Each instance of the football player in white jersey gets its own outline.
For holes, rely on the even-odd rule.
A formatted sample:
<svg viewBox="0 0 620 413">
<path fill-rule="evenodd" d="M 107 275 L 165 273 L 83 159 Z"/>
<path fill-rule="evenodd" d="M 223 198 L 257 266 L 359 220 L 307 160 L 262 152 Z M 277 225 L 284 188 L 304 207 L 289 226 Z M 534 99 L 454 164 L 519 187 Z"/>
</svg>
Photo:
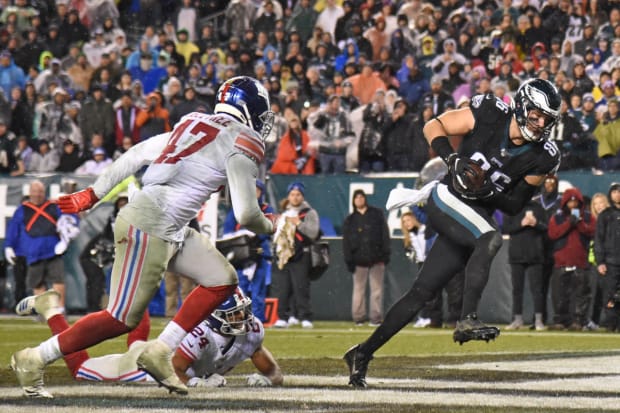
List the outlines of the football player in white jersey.
<svg viewBox="0 0 620 413">
<path fill-rule="evenodd" d="M 283 376 L 278 364 L 269 351 L 263 344 L 264 330 L 262 322 L 253 316 L 251 309 L 251 299 L 245 295 L 241 289 L 238 289 L 189 334 L 183 340 L 173 356 L 172 362 L 179 379 L 189 387 L 221 387 L 227 383 L 224 375 L 246 359 L 250 359 L 260 373 L 254 373 L 247 377 L 247 385 L 256 387 L 277 386 L 283 384 Z M 134 330 L 133 335 L 128 337 L 128 352 L 121 354 L 112 354 L 99 357 L 90 358 L 85 349 L 64 358 L 72 376 L 77 380 L 119 382 L 138 382 L 153 381 L 146 372 L 139 370 L 136 361 L 138 356 L 144 347 L 149 333 L 148 323 L 142 323 L 147 327 L 139 331 Z M 60 305 L 59 294 L 51 289 L 41 295 L 26 297 L 16 306 L 16 312 L 20 315 L 38 314 L 46 320 L 53 333 L 60 317 L 67 324 L 62 330 L 69 328 Z"/>
<path fill-rule="evenodd" d="M 240 224 L 256 233 L 273 233 L 276 217 L 262 213 L 255 199 L 255 182 L 264 154 L 264 138 L 272 127 L 273 119 L 267 90 L 256 79 L 242 76 L 229 79 L 219 88 L 213 115 L 194 112 L 184 116 L 170 132 L 155 136 L 134 146 L 107 168 L 90 188 L 59 198 L 58 205 L 64 213 L 77 213 L 91 208 L 118 183 L 144 166 L 148 165 L 141 190 L 134 194 L 118 215 L 114 231 L 116 255 L 113 267 L 109 305 L 105 310 L 85 316 L 72 326 L 35 347 L 21 350 L 11 356 L 11 365 L 27 397 L 53 397 L 44 389 L 43 376 L 45 366 L 62 357 L 133 330 L 141 320 L 149 302 L 158 289 L 165 270 L 183 274 L 198 285 L 188 296 L 174 318 L 166 326 L 157 339 L 148 342 L 137 359 L 137 365 L 170 391 L 187 395 L 187 386 L 176 376 L 171 360 L 174 352 L 186 335 L 205 319 L 235 290 L 238 281 L 235 269 L 207 238 L 187 226 L 210 195 L 228 184 L 235 216 Z"/>
</svg>

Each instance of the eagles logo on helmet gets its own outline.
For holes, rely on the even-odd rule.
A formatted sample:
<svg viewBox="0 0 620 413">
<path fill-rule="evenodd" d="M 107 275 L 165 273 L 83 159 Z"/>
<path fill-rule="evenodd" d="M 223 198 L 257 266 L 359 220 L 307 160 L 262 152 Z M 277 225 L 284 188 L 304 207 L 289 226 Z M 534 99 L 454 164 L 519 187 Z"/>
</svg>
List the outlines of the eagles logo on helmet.
<svg viewBox="0 0 620 413">
<path fill-rule="evenodd" d="M 206 320 L 208 325 L 216 332 L 226 335 L 245 335 L 250 331 L 252 323 L 254 319 L 251 309 L 252 300 L 244 294 L 240 288 L 237 288 L 234 293 L 215 309 Z"/>
<path fill-rule="evenodd" d="M 523 136 L 526 140 L 535 142 L 547 139 L 560 114 L 561 100 L 560 94 L 556 88 L 551 82 L 541 79 L 532 79 L 523 83 L 517 91 L 514 100 L 512 104 L 516 121 Z M 539 110 L 546 118 L 544 125 L 541 131 L 537 132 L 530 127 L 533 126 L 529 117 L 529 112 L 533 110 Z"/>
<path fill-rule="evenodd" d="M 228 80 L 221 85 L 216 95 L 216 104 L 214 110 L 215 113 L 227 113 L 248 126 L 260 134 L 263 140 L 268 136 L 273 126 L 274 114 L 270 109 L 270 104 L 268 92 L 260 82 L 248 76 L 238 76 Z"/>
</svg>

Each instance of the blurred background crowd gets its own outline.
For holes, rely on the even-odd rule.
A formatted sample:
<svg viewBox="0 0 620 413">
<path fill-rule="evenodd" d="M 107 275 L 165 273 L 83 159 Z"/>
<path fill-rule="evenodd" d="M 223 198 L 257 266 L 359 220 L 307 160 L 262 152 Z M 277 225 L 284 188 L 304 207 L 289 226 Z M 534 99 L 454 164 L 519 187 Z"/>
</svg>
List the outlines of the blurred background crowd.
<svg viewBox="0 0 620 413">
<path fill-rule="evenodd" d="M 472 94 L 493 92 L 508 102 L 522 81 L 536 76 L 555 82 L 564 99 L 562 118 L 551 135 L 563 153 L 562 169 L 595 168 L 602 171 L 619 169 L 620 129 L 617 122 L 620 79 L 620 5 L 618 1 L 524 0 L 347 1 L 325 0 L 272 1 L 112 0 L 1 0 L 0 9 L 0 173 L 18 175 L 28 172 L 72 172 L 95 175 L 135 143 L 170 129 L 186 112 L 211 111 L 215 92 L 223 81 L 235 75 L 250 75 L 262 81 L 269 90 L 277 121 L 267 143 L 267 160 L 262 173 L 306 174 L 355 172 L 418 171 L 432 155 L 420 131 L 425 121 L 443 111 L 468 104 Z"/>
</svg>

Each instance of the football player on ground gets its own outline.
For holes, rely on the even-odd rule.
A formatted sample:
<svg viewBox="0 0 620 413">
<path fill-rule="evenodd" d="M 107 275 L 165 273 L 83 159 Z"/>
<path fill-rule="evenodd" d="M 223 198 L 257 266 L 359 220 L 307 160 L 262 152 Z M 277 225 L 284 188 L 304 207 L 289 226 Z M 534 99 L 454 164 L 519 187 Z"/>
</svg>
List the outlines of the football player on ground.
<svg viewBox="0 0 620 413">
<path fill-rule="evenodd" d="M 260 373 L 255 373 L 247 377 L 247 384 L 256 388 L 283 384 L 283 376 L 278 364 L 267 348 L 263 346 L 264 330 L 262 322 L 253 316 L 251 309 L 251 299 L 245 296 L 241 289 L 238 289 L 205 320 L 183 339 L 172 360 L 174 368 L 181 381 L 189 387 L 220 387 L 226 384 L 224 375 L 249 357 Z M 136 359 L 146 344 L 149 332 L 149 322 L 140 322 L 146 328 L 136 328 L 128 337 L 128 351 L 123 354 L 112 354 L 91 359 L 85 349 L 64 358 L 73 377 L 78 380 L 118 382 L 136 382 L 153 381 L 147 373 L 138 369 Z M 24 298 L 16 307 L 16 312 L 20 315 L 38 314 L 45 319 L 52 331 L 55 324 L 67 324 L 60 305 L 58 293 L 51 289 L 41 295 Z"/>
<path fill-rule="evenodd" d="M 377 350 L 412 320 L 427 302 L 448 283 L 452 277 L 465 267 L 465 280 L 462 313 L 453 335 L 454 341 L 489 340 L 499 336 L 499 328 L 486 326 L 478 319 L 476 313 L 482 292 L 487 283 L 491 263 L 502 243 L 502 236 L 492 217 L 493 211 L 497 209 L 508 214 L 515 214 L 523 208 L 549 173 L 555 172 L 559 166 L 560 154 L 555 144 L 547 139 L 553 126 L 558 119 L 561 100 L 555 86 L 546 80 L 532 79 L 522 84 L 516 93 L 512 108 L 493 94 L 473 96 L 470 107 L 447 112 L 429 121 L 424 128 L 424 133 L 432 148 L 448 164 L 449 174 L 432 188 L 427 205 L 428 219 L 438 235 L 416 280 L 410 289 L 389 309 L 384 321 L 365 342 L 354 346 L 346 352 L 344 358 L 349 368 L 350 377 L 349 384 L 355 387 L 367 387 L 366 376 L 368 364 Z M 458 152 L 454 151 L 447 136 L 464 136 Z M 481 168 L 484 172 L 484 179 L 471 179 Z"/>
<path fill-rule="evenodd" d="M 59 198 L 58 205 L 64 213 L 76 213 L 90 208 L 119 182 L 147 165 L 142 187 L 119 213 L 114 230 L 116 254 L 113 267 L 109 305 L 105 310 L 87 315 L 72 326 L 35 347 L 16 352 L 11 358 L 11 365 L 26 395 L 53 397 L 44 389 L 43 376 L 45 366 L 62 357 L 131 331 L 137 326 L 153 296 L 157 292 L 165 271 L 183 274 L 198 285 L 188 296 L 174 318 L 166 326 L 158 338 L 147 343 L 137 359 L 138 366 L 171 392 L 187 394 L 187 387 L 177 376 L 171 362 L 172 355 L 186 335 L 211 314 L 235 289 L 238 282 L 235 269 L 205 236 L 186 226 L 210 196 L 228 183 L 234 212 L 238 222 L 255 233 L 273 233 L 276 216 L 262 213 L 256 201 L 255 186 L 259 165 L 264 157 L 264 137 L 270 132 L 273 122 L 268 93 L 261 83 L 250 77 L 241 76 L 229 79 L 218 89 L 214 114 L 210 115 L 195 112 L 185 115 L 170 132 L 155 136 L 132 147 L 104 171 L 90 188 Z"/>
</svg>

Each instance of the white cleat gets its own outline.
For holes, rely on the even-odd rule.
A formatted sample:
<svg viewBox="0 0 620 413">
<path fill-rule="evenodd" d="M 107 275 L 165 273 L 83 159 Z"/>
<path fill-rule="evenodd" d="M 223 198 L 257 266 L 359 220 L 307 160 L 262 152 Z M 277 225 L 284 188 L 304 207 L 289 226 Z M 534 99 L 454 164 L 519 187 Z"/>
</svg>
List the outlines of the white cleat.
<svg viewBox="0 0 620 413">
<path fill-rule="evenodd" d="M 60 293 L 50 289 L 42 294 L 34 296 L 30 296 L 23 299 L 17 304 L 15 310 L 17 314 L 23 316 L 27 315 L 38 314 L 46 320 L 55 314 L 58 314 L 62 312 L 60 304 Z"/>
<path fill-rule="evenodd" d="M 26 397 L 33 398 L 54 398 L 49 392 L 45 390 L 43 380 L 43 375 L 45 364 L 42 359 L 37 348 L 27 348 L 13 354 L 11 357 L 10 368 L 14 371 Z"/>
<path fill-rule="evenodd" d="M 161 385 L 167 388 L 171 393 L 174 392 L 183 395 L 188 394 L 188 388 L 178 377 L 175 372 L 171 361 L 173 352 L 166 344 L 159 340 L 155 339 L 147 342 L 144 347 L 144 349 L 137 358 L 136 363 L 139 369 L 146 372 Z"/>
</svg>

